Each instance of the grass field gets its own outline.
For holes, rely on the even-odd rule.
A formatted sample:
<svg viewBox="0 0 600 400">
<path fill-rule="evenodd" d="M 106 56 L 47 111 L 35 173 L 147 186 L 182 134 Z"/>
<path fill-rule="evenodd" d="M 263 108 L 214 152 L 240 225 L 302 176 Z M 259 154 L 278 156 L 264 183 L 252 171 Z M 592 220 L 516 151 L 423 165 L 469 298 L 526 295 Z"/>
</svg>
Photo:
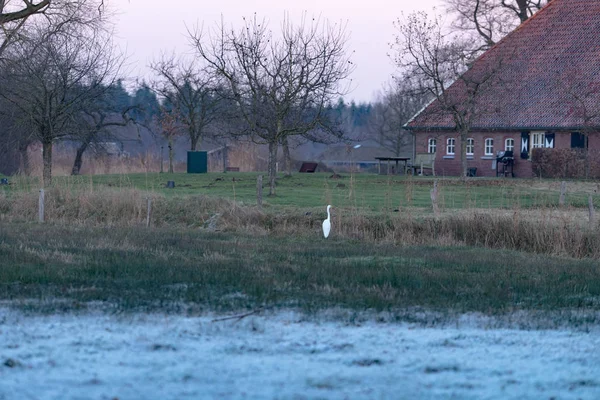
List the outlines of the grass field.
<svg viewBox="0 0 600 400">
<path fill-rule="evenodd" d="M 38 183 L 31 179 L 11 178 L 11 185 L 0 188 L 0 298 L 25 307 L 78 308 L 90 301 L 102 301 L 122 309 L 217 310 L 299 307 L 308 311 L 334 307 L 396 311 L 412 307 L 445 310 L 502 313 L 523 310 L 600 309 L 600 231 L 596 222 L 589 224 L 586 198 L 596 190 L 594 182 L 570 182 L 565 207 L 557 207 L 560 182 L 536 180 L 440 179 L 441 214 L 433 215 L 429 195 L 433 179 L 350 174 L 335 180 L 324 174 L 296 175 L 278 180 L 278 196 L 265 198 L 262 210 L 256 204 L 256 173 L 229 173 L 198 175 L 137 174 L 58 178 L 46 194 L 46 224 L 37 223 Z M 335 206 L 332 237 L 325 241 L 319 231 L 327 203 Z M 153 200 L 151 227 L 146 227 L 147 197 Z M 168 179 L 176 182 L 175 190 L 163 188 Z"/>
<path fill-rule="evenodd" d="M 66 308 L 77 307 L 88 301 L 106 301 L 127 309 L 175 309 L 190 304 L 201 309 L 225 310 L 264 307 L 299 307 L 306 310 L 320 310 L 331 307 L 345 307 L 353 309 L 397 310 L 413 307 L 499 313 L 517 310 L 560 309 L 564 308 L 593 309 L 600 307 L 600 272 L 595 261 L 571 259 L 468 247 L 448 248 L 433 246 L 417 246 L 403 247 L 372 244 L 349 240 L 324 241 L 320 238 L 262 237 L 164 229 L 135 231 L 123 228 L 90 228 L 47 225 L 10 224 L 0 226 L 0 298 L 20 302 L 35 298 L 55 307 L 51 299 L 67 299 Z"/>
<path fill-rule="evenodd" d="M 429 192 L 433 184 L 434 177 L 389 176 L 368 174 L 343 174 L 341 179 L 332 179 L 329 173 L 295 174 L 290 177 L 280 176 L 277 182 L 277 197 L 267 197 L 267 179 L 264 180 L 266 205 L 299 208 L 323 207 L 328 203 L 340 208 L 357 207 L 364 211 L 368 210 L 377 212 L 404 207 L 430 207 L 431 203 Z M 249 205 L 256 204 L 256 180 L 258 173 L 228 173 L 201 174 L 165 174 L 151 173 L 145 174 L 103 175 L 54 178 L 54 186 L 64 188 L 93 190 L 105 188 L 120 189 L 136 189 L 170 197 L 183 197 L 193 195 L 204 195 L 234 200 L 241 204 Z M 474 178 L 464 182 L 458 178 L 438 178 L 440 186 L 440 204 L 447 208 L 484 208 L 545 207 L 558 205 L 560 181 L 528 179 L 502 179 Z M 576 207 L 586 207 L 588 194 L 595 194 L 599 187 L 596 182 L 569 182 L 566 205 Z M 38 178 L 16 178 L 9 187 L 0 187 L 0 191 L 7 193 L 40 189 Z M 168 180 L 175 180 L 175 189 L 164 188 Z M 595 203 L 600 207 L 600 199 L 594 199 Z"/>
</svg>

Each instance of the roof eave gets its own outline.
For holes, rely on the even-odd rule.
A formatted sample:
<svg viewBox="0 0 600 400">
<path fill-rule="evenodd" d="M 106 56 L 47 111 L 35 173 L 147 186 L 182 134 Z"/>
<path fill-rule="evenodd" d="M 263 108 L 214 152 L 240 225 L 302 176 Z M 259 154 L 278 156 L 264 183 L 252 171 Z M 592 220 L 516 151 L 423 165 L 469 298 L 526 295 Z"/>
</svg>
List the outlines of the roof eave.
<svg viewBox="0 0 600 400">
<path fill-rule="evenodd" d="M 527 131 L 572 131 L 593 130 L 600 131 L 600 126 L 595 127 L 573 126 L 531 126 L 527 127 L 503 126 L 497 127 L 472 127 L 469 132 L 480 132 L 503 131 L 516 131 L 520 132 Z M 456 131 L 457 128 L 445 126 L 405 126 L 404 129 L 412 131 Z"/>
</svg>

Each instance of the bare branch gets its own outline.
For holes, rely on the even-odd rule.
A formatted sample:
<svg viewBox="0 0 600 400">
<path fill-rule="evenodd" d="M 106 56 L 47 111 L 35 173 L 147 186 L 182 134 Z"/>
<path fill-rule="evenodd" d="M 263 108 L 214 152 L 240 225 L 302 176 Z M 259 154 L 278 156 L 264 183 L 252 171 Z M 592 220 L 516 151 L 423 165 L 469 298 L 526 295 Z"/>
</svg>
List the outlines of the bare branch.
<svg viewBox="0 0 600 400">
<path fill-rule="evenodd" d="M 0 58 L 12 42 L 24 40 L 34 32 L 45 31 L 47 36 L 58 33 L 69 35 L 77 31 L 77 26 L 85 25 L 99 29 L 104 26 L 109 14 L 105 8 L 103 0 L 41 0 L 37 2 L 26 0 L 0 0 Z M 36 39 L 43 40 L 43 36 Z"/>
<path fill-rule="evenodd" d="M 289 136 L 309 136 L 317 130 L 333 132 L 323 110 L 328 103 L 346 93 L 348 88 L 345 84 L 354 68 L 353 64 L 347 54 L 348 35 L 344 24 L 332 24 L 305 16 L 298 25 L 292 24 L 287 15 L 282 24 L 280 37 L 273 35 L 265 21 L 255 16 L 251 19 L 244 19 L 244 25 L 238 31 L 226 27 L 223 21 L 213 31 L 206 34 L 201 31 L 190 32 L 190 38 L 198 56 L 219 79 L 230 101 L 234 103 L 243 122 L 244 132 L 255 140 L 269 145 L 269 172 L 272 196 L 275 192 L 276 159 L 278 146 Z"/>
<path fill-rule="evenodd" d="M 444 0 L 446 10 L 454 16 L 453 27 L 457 32 L 463 33 L 475 41 L 474 50 L 480 52 L 487 50 L 519 25 L 524 22 L 548 2 L 544 0 Z"/>
<path fill-rule="evenodd" d="M 38 3 L 34 3 L 26 0 L 22 0 L 23 5 L 22 8 L 12 12 L 4 12 L 5 7 L 9 5 L 5 0 L 0 1 L 0 25 L 11 22 L 19 20 L 23 20 L 34 14 L 41 13 L 51 4 L 51 0 L 43 0 Z"/>
<path fill-rule="evenodd" d="M 213 74 L 205 68 L 201 68 L 194 62 L 187 62 L 181 58 L 177 59 L 174 55 L 168 56 L 162 54 L 161 59 L 152 63 L 151 67 L 159 77 L 150 84 L 154 91 L 165 100 L 167 106 L 175 110 L 178 120 L 186 129 L 190 142 L 191 151 L 197 150 L 208 131 L 208 127 L 219 117 L 218 110 L 221 103 L 221 98 L 218 92 L 217 82 Z"/>
</svg>

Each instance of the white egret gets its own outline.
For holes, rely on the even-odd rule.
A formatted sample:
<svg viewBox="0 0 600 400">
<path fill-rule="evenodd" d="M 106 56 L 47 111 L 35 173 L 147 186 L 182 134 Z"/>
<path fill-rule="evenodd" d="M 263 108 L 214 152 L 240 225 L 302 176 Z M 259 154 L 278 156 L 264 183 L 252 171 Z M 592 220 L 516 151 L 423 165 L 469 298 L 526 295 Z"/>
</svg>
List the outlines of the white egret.
<svg viewBox="0 0 600 400">
<path fill-rule="evenodd" d="M 329 205 L 327 207 L 327 219 L 324 220 L 322 225 L 323 229 L 323 233 L 325 238 L 327 238 L 329 235 L 331 227 L 330 214 L 330 208 L 333 206 Z"/>
</svg>

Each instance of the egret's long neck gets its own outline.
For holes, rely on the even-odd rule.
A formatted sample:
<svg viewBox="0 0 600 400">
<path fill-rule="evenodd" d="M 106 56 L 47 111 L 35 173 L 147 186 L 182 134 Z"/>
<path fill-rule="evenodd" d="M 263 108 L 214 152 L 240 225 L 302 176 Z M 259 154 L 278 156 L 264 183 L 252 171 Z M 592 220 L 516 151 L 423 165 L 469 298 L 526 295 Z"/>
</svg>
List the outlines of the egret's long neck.
<svg viewBox="0 0 600 400">
<path fill-rule="evenodd" d="M 328 206 L 327 211 L 328 216 L 327 218 L 329 221 L 330 217 L 330 210 Z"/>
</svg>

